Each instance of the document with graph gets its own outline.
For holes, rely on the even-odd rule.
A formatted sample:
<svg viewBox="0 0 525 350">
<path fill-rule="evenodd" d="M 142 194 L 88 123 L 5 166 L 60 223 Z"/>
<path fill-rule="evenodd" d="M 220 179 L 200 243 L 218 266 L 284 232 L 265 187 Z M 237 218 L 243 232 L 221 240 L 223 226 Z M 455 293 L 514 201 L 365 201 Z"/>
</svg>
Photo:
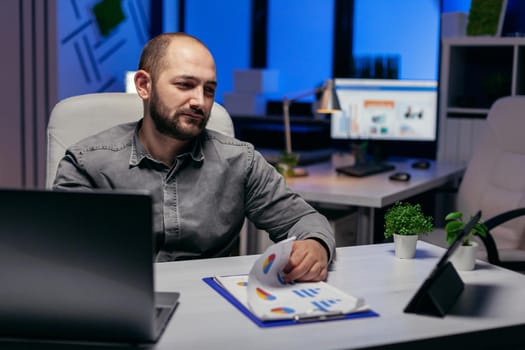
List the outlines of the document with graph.
<svg viewBox="0 0 525 350">
<path fill-rule="evenodd" d="M 212 279 L 214 283 L 228 293 L 225 297 L 230 297 L 244 308 L 243 313 L 250 313 L 262 322 L 285 320 L 293 322 L 321 321 L 335 319 L 344 319 L 351 315 L 357 317 L 378 316 L 368 306 L 362 298 L 355 297 L 344 292 L 325 282 L 314 282 L 288 283 L 283 280 L 283 269 L 287 263 L 295 236 L 271 246 L 256 260 L 248 275 L 217 276 Z M 212 281 L 208 280 L 208 285 Z"/>
</svg>

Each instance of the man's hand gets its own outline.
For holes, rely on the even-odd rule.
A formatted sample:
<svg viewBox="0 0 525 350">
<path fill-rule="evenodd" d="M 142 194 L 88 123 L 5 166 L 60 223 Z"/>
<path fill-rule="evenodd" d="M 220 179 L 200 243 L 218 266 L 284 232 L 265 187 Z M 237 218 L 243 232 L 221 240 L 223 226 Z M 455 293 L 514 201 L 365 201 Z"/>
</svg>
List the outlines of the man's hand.
<svg viewBox="0 0 525 350">
<path fill-rule="evenodd" d="M 304 240 L 297 240 L 293 242 L 292 249 L 288 263 L 284 269 L 285 274 L 284 279 L 288 282 L 296 281 L 299 282 L 314 282 L 326 280 L 328 272 L 328 254 L 324 246 L 319 242 L 313 239 L 308 239 Z"/>
</svg>

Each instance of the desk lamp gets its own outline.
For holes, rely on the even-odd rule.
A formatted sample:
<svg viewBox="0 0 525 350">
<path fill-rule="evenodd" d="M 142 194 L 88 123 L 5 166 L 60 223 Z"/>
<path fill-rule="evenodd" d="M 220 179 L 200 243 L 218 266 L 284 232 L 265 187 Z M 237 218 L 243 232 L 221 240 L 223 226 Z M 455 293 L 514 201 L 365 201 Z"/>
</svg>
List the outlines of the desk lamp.
<svg viewBox="0 0 525 350">
<path fill-rule="evenodd" d="M 294 177 L 307 175 L 306 170 L 294 168 L 297 164 L 299 160 L 299 156 L 292 153 L 291 140 L 290 119 L 289 108 L 292 102 L 301 98 L 320 93 L 322 93 L 321 101 L 316 113 L 325 114 L 330 114 L 341 110 L 339 102 L 332 79 L 328 79 L 323 86 L 301 93 L 292 97 L 285 96 L 283 99 L 283 116 L 284 122 L 285 144 L 286 148 L 276 168 L 286 177 Z"/>
</svg>

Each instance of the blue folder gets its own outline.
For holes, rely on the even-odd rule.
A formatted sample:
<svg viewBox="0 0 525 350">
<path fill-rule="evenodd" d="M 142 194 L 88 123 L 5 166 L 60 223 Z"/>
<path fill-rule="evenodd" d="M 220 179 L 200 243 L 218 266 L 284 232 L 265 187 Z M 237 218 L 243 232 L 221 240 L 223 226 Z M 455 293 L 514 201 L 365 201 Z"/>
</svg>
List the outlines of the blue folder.
<svg viewBox="0 0 525 350">
<path fill-rule="evenodd" d="M 322 317 L 310 318 L 306 320 L 302 319 L 299 320 L 293 319 L 263 321 L 256 316 L 226 290 L 212 277 L 207 277 L 202 280 L 222 296 L 258 326 L 263 328 L 270 327 L 295 325 L 314 322 L 332 321 L 350 319 L 380 316 L 376 312 L 369 310 L 341 315 L 337 317 L 328 317 L 324 318 Z"/>
</svg>

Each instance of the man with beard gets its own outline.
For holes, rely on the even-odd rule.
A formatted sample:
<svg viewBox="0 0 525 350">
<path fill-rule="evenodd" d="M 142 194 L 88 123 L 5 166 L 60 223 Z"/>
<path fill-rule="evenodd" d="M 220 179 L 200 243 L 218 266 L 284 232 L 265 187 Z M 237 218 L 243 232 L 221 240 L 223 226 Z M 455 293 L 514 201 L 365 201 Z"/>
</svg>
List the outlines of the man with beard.
<svg viewBox="0 0 525 350">
<path fill-rule="evenodd" d="M 143 101 L 143 118 L 136 122 L 116 126 L 84 140 L 70 147 L 60 162 L 53 187 L 58 190 L 77 189 L 138 189 L 150 191 L 154 202 L 154 231 L 163 239 L 158 245 L 157 261 L 162 261 L 229 256 L 237 240 L 246 216 L 258 227 L 267 231 L 274 242 L 296 235 L 288 265 L 285 270 L 287 280 L 317 281 L 326 279 L 328 265 L 334 256 L 335 244 L 332 230 L 327 220 L 287 187 L 283 177 L 249 144 L 205 128 L 214 100 L 217 83 L 215 62 L 208 48 L 196 38 L 184 33 L 165 33 L 154 38 L 144 47 L 134 81 L 138 95 Z"/>
</svg>

